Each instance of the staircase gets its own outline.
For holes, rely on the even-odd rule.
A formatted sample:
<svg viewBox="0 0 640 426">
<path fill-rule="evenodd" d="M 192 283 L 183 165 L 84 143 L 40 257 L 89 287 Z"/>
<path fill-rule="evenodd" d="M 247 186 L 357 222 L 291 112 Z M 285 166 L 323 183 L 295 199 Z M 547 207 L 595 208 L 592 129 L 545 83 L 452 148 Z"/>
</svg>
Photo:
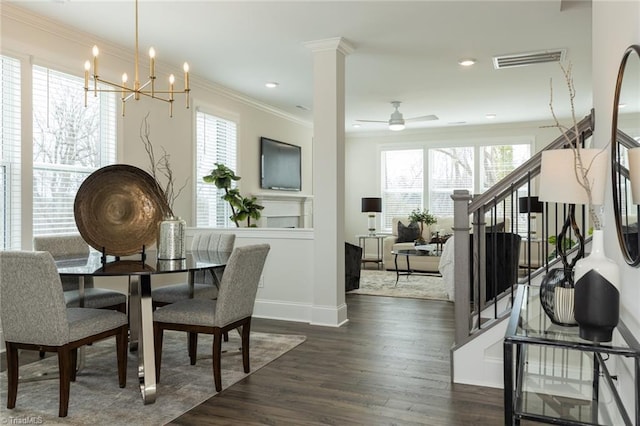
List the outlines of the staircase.
<svg viewBox="0 0 640 426">
<path fill-rule="evenodd" d="M 532 195 L 535 179 L 539 175 L 542 155 L 540 150 L 521 166 L 512 172 L 487 191 L 474 197 L 466 190 L 455 190 L 452 196 L 454 203 L 454 257 L 455 319 L 456 323 L 455 342 L 451 350 L 451 382 L 502 388 L 502 342 L 518 283 L 539 284 L 547 270 L 559 261 L 553 246 L 546 243 L 548 236 L 558 236 L 568 213 L 569 206 L 564 204 L 546 203 L 542 217 L 542 232 L 533 232 L 530 212 L 524 220 L 518 209 L 518 198 Z M 493 254 L 510 252 L 499 248 L 500 237 L 497 229 L 501 223 L 507 224 L 503 232 L 520 235 L 522 239 L 518 247 L 528 255 L 517 257 L 517 273 L 505 275 L 505 268 L 490 258 Z M 572 130 L 556 139 L 542 150 L 567 148 L 567 136 L 573 141 L 578 140 L 582 147 L 592 134 L 594 125 L 594 111 L 579 122 L 577 136 Z M 586 211 L 576 207 L 576 217 L 582 221 L 581 229 L 586 230 Z M 537 248 L 541 250 L 540 262 L 533 264 L 531 252 Z M 540 239 L 533 240 L 533 235 L 540 235 Z"/>
</svg>

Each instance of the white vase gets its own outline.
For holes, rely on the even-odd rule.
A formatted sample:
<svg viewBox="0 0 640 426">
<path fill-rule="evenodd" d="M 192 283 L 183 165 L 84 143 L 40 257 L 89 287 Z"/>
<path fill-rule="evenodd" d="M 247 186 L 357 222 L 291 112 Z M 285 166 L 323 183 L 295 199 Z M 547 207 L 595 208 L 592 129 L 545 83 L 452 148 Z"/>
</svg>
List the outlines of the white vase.
<svg viewBox="0 0 640 426">
<path fill-rule="evenodd" d="M 186 222 L 180 218 L 172 217 L 168 217 L 159 224 L 157 241 L 158 251 L 158 260 L 170 260 L 183 259 L 186 257 L 185 234 Z"/>
<path fill-rule="evenodd" d="M 619 288 L 619 266 L 613 260 L 606 257 L 604 251 L 603 230 L 593 230 L 591 249 L 590 255 L 578 261 L 574 269 L 575 295 L 575 318 L 579 325 L 581 338 L 596 342 L 611 342 L 613 330 L 618 323 L 619 315 L 619 301 L 620 297 Z"/>
</svg>

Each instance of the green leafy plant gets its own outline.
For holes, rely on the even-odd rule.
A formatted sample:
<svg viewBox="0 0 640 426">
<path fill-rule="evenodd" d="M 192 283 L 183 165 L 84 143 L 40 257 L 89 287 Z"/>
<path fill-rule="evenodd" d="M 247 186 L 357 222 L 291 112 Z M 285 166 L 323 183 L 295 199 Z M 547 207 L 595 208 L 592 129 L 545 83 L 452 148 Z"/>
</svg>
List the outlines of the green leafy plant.
<svg viewBox="0 0 640 426">
<path fill-rule="evenodd" d="M 257 203 L 256 197 L 247 198 L 242 196 L 237 188 L 232 188 L 233 182 L 239 181 L 241 178 L 235 174 L 233 170 L 221 163 L 215 163 L 215 168 L 211 171 L 209 175 L 203 176 L 203 181 L 207 183 L 213 183 L 216 187 L 225 191 L 222 199 L 228 202 L 231 208 L 232 214 L 229 218 L 239 227 L 239 222 L 247 221 L 247 227 L 257 227 L 255 223 L 251 223 L 252 219 L 256 221 L 260 219 L 263 206 Z"/>
<path fill-rule="evenodd" d="M 428 212 L 428 210 L 424 209 L 415 209 L 409 214 L 409 219 L 411 223 L 420 223 L 420 234 L 416 242 L 421 243 L 425 243 L 423 236 L 423 231 L 424 225 L 431 225 L 437 223 L 436 217 Z"/>
</svg>

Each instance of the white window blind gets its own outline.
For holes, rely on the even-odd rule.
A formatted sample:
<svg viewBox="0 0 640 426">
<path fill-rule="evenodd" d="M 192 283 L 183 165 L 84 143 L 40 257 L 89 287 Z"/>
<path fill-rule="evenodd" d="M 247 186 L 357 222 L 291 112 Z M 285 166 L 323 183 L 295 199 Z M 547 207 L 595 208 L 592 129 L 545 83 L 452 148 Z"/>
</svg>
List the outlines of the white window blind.
<svg viewBox="0 0 640 426">
<path fill-rule="evenodd" d="M 98 93 L 97 98 L 90 94 L 87 98 L 87 107 L 84 106 L 84 81 L 80 78 L 34 65 L 33 70 L 33 235 L 77 232 L 74 216 L 73 205 L 78 188 L 86 177 L 99 168 L 115 162 L 116 156 L 116 109 L 115 96 L 111 93 Z"/>
<path fill-rule="evenodd" d="M 2 221 L 0 225 L 0 249 L 20 249 L 21 224 L 20 219 L 21 194 L 20 177 L 21 164 L 20 157 L 21 129 L 21 89 L 20 66 L 19 60 L 5 56 L 0 56 L 0 80 L 1 88 L 0 93 L 1 123 L 0 181 L 2 185 L 2 193 L 0 197 L 0 210 Z"/>
<path fill-rule="evenodd" d="M 406 149 L 404 150 L 382 150 L 381 155 L 382 203 L 382 230 L 391 231 L 393 217 L 407 217 L 412 210 L 423 206 L 423 186 L 424 178 L 423 149 Z"/>
<path fill-rule="evenodd" d="M 429 150 L 429 212 L 437 216 L 453 216 L 453 201 L 450 197 L 455 189 L 466 189 L 473 193 L 474 191 L 474 147 L 454 147 L 452 148 L 438 148 Z"/>
<path fill-rule="evenodd" d="M 232 214 L 228 203 L 222 199 L 225 191 L 217 188 L 214 184 L 203 182 L 202 177 L 209 174 L 215 167 L 215 163 L 221 163 L 236 172 L 236 161 L 237 127 L 236 123 L 197 110 L 196 115 L 196 220 L 196 226 L 203 227 L 231 227 L 235 225 L 229 218 Z"/>
</svg>

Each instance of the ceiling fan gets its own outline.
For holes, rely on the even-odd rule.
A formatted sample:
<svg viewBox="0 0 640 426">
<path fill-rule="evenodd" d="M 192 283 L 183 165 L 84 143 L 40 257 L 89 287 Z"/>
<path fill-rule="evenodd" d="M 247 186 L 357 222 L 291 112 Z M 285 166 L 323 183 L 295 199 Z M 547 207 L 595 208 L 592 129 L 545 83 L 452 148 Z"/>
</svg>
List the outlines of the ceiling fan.
<svg viewBox="0 0 640 426">
<path fill-rule="evenodd" d="M 438 120 L 438 117 L 435 115 L 428 115 L 406 119 L 403 118 L 403 115 L 398 109 L 401 103 L 400 101 L 392 101 L 391 104 L 395 109 L 392 113 L 388 121 L 376 120 L 355 120 L 361 122 L 388 123 L 390 130 L 395 131 L 399 131 L 405 129 L 405 122 L 412 122 L 427 121 Z"/>
</svg>

